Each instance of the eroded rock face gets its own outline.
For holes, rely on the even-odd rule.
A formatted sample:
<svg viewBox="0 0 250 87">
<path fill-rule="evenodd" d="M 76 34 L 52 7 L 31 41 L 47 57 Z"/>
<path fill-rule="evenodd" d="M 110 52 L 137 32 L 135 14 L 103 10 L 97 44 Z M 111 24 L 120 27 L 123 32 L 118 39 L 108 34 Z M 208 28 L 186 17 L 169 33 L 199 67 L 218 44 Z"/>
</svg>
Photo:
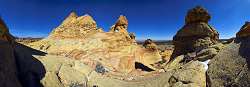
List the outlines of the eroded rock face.
<svg viewBox="0 0 250 87">
<path fill-rule="evenodd" d="M 236 37 L 240 38 L 249 37 L 250 35 L 250 22 L 245 22 L 245 24 L 241 27 L 240 31 L 236 34 Z"/>
<path fill-rule="evenodd" d="M 60 39 L 77 38 L 84 38 L 88 35 L 92 35 L 91 34 L 99 31 L 102 31 L 98 29 L 96 23 L 90 15 L 78 16 L 77 15 L 75 12 L 72 12 L 63 22 L 60 26 L 54 29 L 50 35 L 49 38 L 54 39 Z"/>
<path fill-rule="evenodd" d="M 230 43 L 227 47 L 220 51 L 209 63 L 209 67 L 207 73 L 208 77 L 208 87 L 223 87 L 221 86 L 228 87 L 249 87 L 250 85 L 250 67 L 249 69 L 250 63 L 250 57 L 249 53 L 250 49 L 250 36 L 246 35 L 249 34 L 245 31 L 248 31 L 246 27 L 248 25 L 247 24 L 242 27 L 242 28 L 237 34 L 237 36 L 234 42 Z"/>
<path fill-rule="evenodd" d="M 217 44 L 219 39 L 219 35 L 217 31 L 212 27 L 208 24 L 208 22 L 210 18 L 210 16 L 207 11 L 203 8 L 198 6 L 188 11 L 186 18 L 186 23 L 177 33 L 174 37 L 173 40 L 175 47 L 172 57 L 173 58 L 183 54 L 186 54 L 191 52 L 195 52 L 195 51 L 204 49 L 209 47 L 209 46 Z"/>
</svg>

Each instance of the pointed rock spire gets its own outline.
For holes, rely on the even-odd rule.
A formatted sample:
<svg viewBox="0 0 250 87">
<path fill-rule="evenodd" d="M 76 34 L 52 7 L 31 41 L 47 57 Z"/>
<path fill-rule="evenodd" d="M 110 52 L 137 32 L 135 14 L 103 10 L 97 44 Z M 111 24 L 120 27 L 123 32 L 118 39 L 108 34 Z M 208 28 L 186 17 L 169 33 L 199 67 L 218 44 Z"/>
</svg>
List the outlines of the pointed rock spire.
<svg viewBox="0 0 250 87">
<path fill-rule="evenodd" d="M 77 21 L 81 24 L 96 24 L 95 20 L 89 15 L 87 14 L 83 15 L 85 16 L 81 16 L 77 18 Z"/>
<path fill-rule="evenodd" d="M 116 23 L 116 26 L 128 25 L 128 21 L 126 17 L 122 15 L 121 14 Z"/>
<path fill-rule="evenodd" d="M 78 15 L 77 16 L 76 12 L 71 12 L 65 19 L 62 24 L 63 25 L 67 25 L 67 24 L 72 22 L 73 21 L 77 19 Z"/>
<path fill-rule="evenodd" d="M 69 17 L 78 17 L 77 13 L 73 11 L 69 14 L 68 18 Z"/>
<path fill-rule="evenodd" d="M 77 15 L 75 12 L 72 12 L 63 22 L 60 26 L 53 30 L 49 37 L 54 38 L 58 38 L 56 39 L 61 38 L 82 38 L 88 35 L 86 34 L 89 34 L 89 32 L 97 32 L 97 25 L 93 18 L 90 15 L 78 16 Z"/>
<path fill-rule="evenodd" d="M 128 25 L 128 21 L 126 17 L 122 15 L 120 15 L 120 16 L 116 22 L 115 25 L 112 26 L 110 30 L 110 32 L 117 32 L 122 33 L 122 34 L 127 36 L 127 37 L 131 39 L 127 30 Z"/>
<path fill-rule="evenodd" d="M 250 22 L 245 22 L 245 24 L 241 27 L 240 31 L 236 34 L 236 37 L 239 38 L 250 37 Z"/>
</svg>

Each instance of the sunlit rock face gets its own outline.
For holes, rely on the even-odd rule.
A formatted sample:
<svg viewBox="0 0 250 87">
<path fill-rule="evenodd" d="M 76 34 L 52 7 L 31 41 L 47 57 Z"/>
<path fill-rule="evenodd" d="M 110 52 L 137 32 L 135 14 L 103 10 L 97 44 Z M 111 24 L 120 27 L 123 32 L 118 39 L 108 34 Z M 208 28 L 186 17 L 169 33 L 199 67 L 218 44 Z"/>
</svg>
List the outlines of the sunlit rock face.
<svg viewBox="0 0 250 87">
<path fill-rule="evenodd" d="M 114 29 L 109 32 L 105 32 L 101 31 L 96 28 L 96 24 L 90 16 L 77 17 L 77 14 L 71 13 L 69 17 L 67 17 L 63 23 L 50 34 L 49 37 L 37 42 L 31 43 L 28 45 L 34 48 L 49 53 L 47 54 L 54 55 L 63 56 L 80 61 L 94 69 L 98 67 L 103 66 L 104 68 L 100 70 L 98 69 L 96 70 L 105 72 L 107 71 L 116 73 L 118 76 L 134 72 L 138 69 L 136 67 L 136 63 L 140 63 L 145 66 L 149 68 L 153 71 L 159 69 L 154 66 L 155 62 L 156 63 L 163 60 L 159 52 L 142 47 L 136 44 L 135 39 L 135 34 L 129 34 L 127 30 L 128 22 L 125 16 L 120 16 L 117 21 L 114 25 Z M 82 33 L 77 31 L 85 31 L 89 33 Z M 143 75 L 141 74 L 135 74 L 138 75 Z"/>
<path fill-rule="evenodd" d="M 103 31 L 98 29 L 100 28 L 98 28 L 96 23 L 93 18 L 89 15 L 87 14 L 83 16 L 79 16 L 74 12 L 72 12 L 62 23 L 61 25 L 53 30 L 50 35 L 49 38 L 56 39 L 61 39 L 78 38 L 84 38 L 88 35 L 99 31 Z"/>
<path fill-rule="evenodd" d="M 199 6 L 196 7 L 188 11 L 185 21 L 186 23 L 177 33 L 174 37 L 173 40 L 175 47 L 172 57 L 173 58 L 180 55 L 185 54 L 199 50 L 206 48 L 217 43 L 218 43 L 219 38 L 219 34 L 218 33 L 213 27 L 208 24 L 208 22 L 210 19 L 211 18 L 207 10 Z"/>
</svg>

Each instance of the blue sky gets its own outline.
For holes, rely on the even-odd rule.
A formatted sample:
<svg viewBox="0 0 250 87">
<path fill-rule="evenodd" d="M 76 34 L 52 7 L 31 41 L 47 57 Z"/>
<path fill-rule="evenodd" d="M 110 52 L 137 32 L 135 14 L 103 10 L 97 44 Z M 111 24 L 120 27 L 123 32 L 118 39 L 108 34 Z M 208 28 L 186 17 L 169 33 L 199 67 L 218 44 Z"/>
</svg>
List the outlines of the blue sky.
<svg viewBox="0 0 250 87">
<path fill-rule="evenodd" d="M 250 0 L 0 0 L 0 14 L 7 24 L 10 29 L 10 31 L 14 36 L 25 37 L 46 37 L 53 29 L 53 28 L 57 27 L 72 10 L 76 11 L 80 15 L 89 14 L 95 19 L 99 27 L 103 27 L 105 31 L 108 31 L 110 26 L 114 24 L 117 19 L 121 14 L 126 16 L 129 21 L 129 32 L 135 32 L 137 39 L 143 39 L 148 38 L 162 40 L 171 40 L 175 34 L 184 24 L 184 20 L 187 10 L 192 8 L 196 6 L 196 5 L 200 5 L 206 8 L 212 16 L 210 23 L 213 27 L 215 27 L 220 34 L 220 38 L 230 38 L 235 36 L 235 34 L 246 21 L 250 21 Z"/>
</svg>

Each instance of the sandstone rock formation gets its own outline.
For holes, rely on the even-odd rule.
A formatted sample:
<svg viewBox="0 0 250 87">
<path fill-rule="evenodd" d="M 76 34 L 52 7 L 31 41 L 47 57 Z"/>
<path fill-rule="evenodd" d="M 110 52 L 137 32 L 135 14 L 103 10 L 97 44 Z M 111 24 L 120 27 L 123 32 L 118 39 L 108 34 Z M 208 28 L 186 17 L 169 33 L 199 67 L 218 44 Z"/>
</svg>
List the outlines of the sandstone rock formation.
<svg viewBox="0 0 250 87">
<path fill-rule="evenodd" d="M 120 16 L 115 24 L 115 25 L 112 26 L 110 30 L 110 32 L 118 32 L 124 34 L 122 35 L 127 35 L 127 38 L 130 38 L 130 36 L 128 36 L 129 34 L 127 31 L 128 25 L 128 21 L 126 17 L 122 15 L 120 15 Z"/>
<path fill-rule="evenodd" d="M 172 61 L 169 62 L 169 56 L 172 52 L 172 50 L 165 50 L 160 54 L 156 44 L 148 38 L 142 46 L 135 44 L 135 34 L 127 32 L 128 22 L 125 16 L 120 16 L 116 23 L 111 28 L 110 32 L 105 32 L 100 28 L 98 28 L 93 18 L 87 15 L 78 17 L 75 13 L 71 13 L 62 23 L 60 26 L 53 30 L 49 37 L 38 41 L 27 44 L 30 48 L 21 44 L 14 44 L 15 49 L 13 54 L 17 60 L 17 72 L 19 79 L 21 85 L 27 87 L 37 87 L 41 86 L 48 87 L 110 87 L 175 87 L 206 87 L 206 85 L 214 87 L 221 86 L 249 86 L 248 76 L 249 72 L 247 69 L 249 64 L 247 52 L 248 46 L 248 42 L 245 37 L 239 39 L 240 43 L 235 43 L 231 46 L 241 49 L 239 55 L 235 56 L 233 54 L 237 54 L 237 51 L 233 51 L 234 53 L 226 59 L 223 54 L 227 53 L 227 48 L 220 52 L 224 45 L 217 42 L 218 40 L 218 33 L 208 23 L 210 16 L 206 10 L 200 7 L 196 7 L 188 12 L 185 25 L 182 29 L 178 31 L 174 38 L 174 42 L 175 48 Z M 215 57 L 210 64 L 208 73 L 208 84 L 206 84 L 206 66 L 200 61 L 206 61 Z M 233 75 L 234 77 L 227 76 L 224 71 L 220 70 L 229 70 L 225 72 Z M 234 64 L 236 65 L 231 68 L 224 68 Z M 229 78 L 230 81 L 224 81 L 224 77 Z M 236 60 L 230 59 L 231 57 L 236 58 Z M 235 64 L 240 63 L 239 66 Z M 223 63 L 228 62 L 229 64 Z"/>
<path fill-rule="evenodd" d="M 208 77 L 208 87 L 223 87 L 221 86 L 228 87 L 249 87 L 250 85 L 250 66 L 250 57 L 249 53 L 250 49 L 250 36 L 248 35 L 250 32 L 248 32 L 250 29 L 250 25 L 249 27 L 247 22 L 237 34 L 237 36 L 234 42 L 229 44 L 229 45 L 216 55 L 209 63 L 209 67 L 207 73 Z"/>
<path fill-rule="evenodd" d="M 47 53 L 50 55 L 62 56 L 80 61 L 94 69 L 101 73 L 104 71 L 109 73 L 107 74 L 114 74 L 118 76 L 124 77 L 128 75 L 134 75 L 133 73 L 141 70 L 141 74 L 134 74 L 140 76 L 145 74 L 150 71 L 144 71 L 145 66 L 151 70 L 158 72 L 159 69 L 153 64 L 163 60 L 158 51 L 153 51 L 135 44 L 135 34 L 129 34 L 127 31 L 128 22 L 125 16 L 120 16 L 117 22 L 114 26 L 113 31 L 109 32 L 105 32 L 99 31 L 95 32 L 96 28 L 90 28 L 91 32 L 93 31 L 94 33 L 89 33 L 82 38 L 64 38 L 63 32 L 66 35 L 72 35 L 67 33 L 73 29 L 78 29 L 78 27 L 75 23 L 75 21 L 71 22 L 70 20 L 76 20 L 79 18 L 72 13 L 60 26 L 53 31 L 49 37 L 39 41 L 28 44 L 29 46 Z M 78 25 L 83 27 L 88 27 L 88 23 L 84 25 Z M 81 30 L 87 30 L 83 28 L 79 28 Z M 116 28 L 120 32 L 115 32 Z M 77 20 L 80 21 L 82 20 Z"/>
<path fill-rule="evenodd" d="M 7 26 L 5 24 L 1 18 L 0 19 L 0 86 L 3 87 L 22 87 L 18 78 L 18 71 L 16 65 L 16 60 L 14 55 L 14 51 L 13 44 L 12 44 L 8 42 L 13 40 L 8 36 L 11 34 L 9 34 Z"/>
<path fill-rule="evenodd" d="M 219 39 L 219 35 L 217 31 L 212 27 L 208 24 L 209 19 L 210 21 L 210 16 L 207 11 L 203 8 L 198 6 L 188 11 L 185 21 L 186 23 L 177 33 L 174 37 L 173 40 L 175 47 L 172 57 L 171 57 L 172 59 L 180 55 L 181 55 L 193 52 L 199 51 L 213 45 L 217 44 Z"/>
<path fill-rule="evenodd" d="M 58 39 L 76 38 L 84 38 L 88 35 L 96 32 L 101 31 L 97 26 L 95 21 L 94 21 L 92 17 L 87 14 L 83 16 L 79 16 L 78 18 L 78 15 L 74 12 L 72 12 L 63 22 L 60 26 L 53 30 L 49 37 L 49 38 Z"/>
</svg>

